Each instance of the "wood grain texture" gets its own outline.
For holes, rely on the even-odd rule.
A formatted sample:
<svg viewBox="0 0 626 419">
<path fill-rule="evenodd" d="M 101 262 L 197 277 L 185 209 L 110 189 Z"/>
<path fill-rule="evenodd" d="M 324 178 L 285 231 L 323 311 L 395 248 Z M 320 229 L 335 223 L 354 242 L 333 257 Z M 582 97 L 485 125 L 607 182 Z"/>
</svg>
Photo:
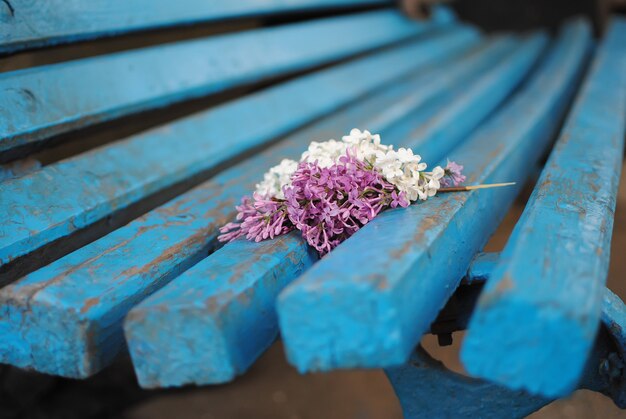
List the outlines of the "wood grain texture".
<svg viewBox="0 0 626 419">
<path fill-rule="evenodd" d="M 274 301 L 280 290 L 316 259 L 296 233 L 260 244 L 243 241 L 229 244 L 190 269 L 155 295 L 131 311 L 126 322 L 126 336 L 141 385 L 147 387 L 159 387 L 181 385 L 191 383 L 201 384 L 225 382 L 244 372 L 275 338 L 278 330 L 274 312 Z M 383 133 L 388 140 L 396 138 L 391 133 L 403 125 L 411 126 L 427 108 L 428 98 L 437 95 L 448 95 L 454 85 L 459 85 L 486 70 L 515 44 L 512 39 L 500 39 L 479 53 L 448 63 L 453 70 L 443 76 L 437 68 L 424 73 L 410 82 L 394 85 L 395 94 L 369 98 L 358 105 L 347 114 L 330 119 L 334 122 L 325 129 L 328 133 L 346 132 L 356 121 Z M 214 325 L 209 333 L 201 333 L 197 321 Z M 219 348 L 220 356 L 204 351 L 208 347 Z M 220 304 L 195 304 L 190 301 L 216 301 Z M 381 115 L 380 109 L 387 109 Z"/>
<path fill-rule="evenodd" d="M 277 334 L 278 328 L 274 312 L 274 302 L 280 291 L 316 260 L 298 234 L 292 234 L 256 244 L 240 241 L 230 243 L 193 267 L 159 292 L 131 311 L 125 325 L 127 340 L 141 385 L 147 387 L 158 387 L 225 382 L 244 372 L 271 343 Z M 502 89 L 509 92 L 516 84 L 515 74 L 503 70 L 500 62 L 518 61 L 520 56 L 528 56 L 529 66 L 545 44 L 545 36 L 523 42 L 506 39 L 495 40 L 492 44 L 446 65 L 447 71 L 443 72 L 438 68 L 424 72 L 413 82 L 413 86 L 402 86 L 402 90 L 412 92 L 394 102 L 372 98 L 360 104 L 372 108 L 369 112 L 360 111 L 358 116 L 347 117 L 337 132 L 346 131 L 355 124 L 381 134 L 386 142 L 407 146 L 405 134 L 457 101 L 463 101 L 468 106 L 477 106 L 467 99 L 465 86 L 485 77 L 500 78 L 504 83 L 492 85 L 491 90 Z M 202 333 L 197 319 L 212 325 L 210 333 Z M 216 357 L 201 348 L 219 348 L 220 356 Z M 455 107 L 459 118 L 468 110 L 463 107 Z M 219 304 L 196 304 L 191 301 L 218 301 Z M 444 129 L 446 123 L 442 120 L 439 129 Z"/>
<path fill-rule="evenodd" d="M 235 204 L 240 197 L 249 192 L 267 169 L 285 157 L 297 157 L 313 138 L 325 138 L 348 129 L 358 118 L 379 113 L 381 103 L 390 104 L 418 87 L 418 83 L 407 81 L 394 85 L 394 80 L 420 71 L 426 64 L 439 62 L 476 44 L 479 36 L 472 30 L 460 29 L 342 66 L 292 84 L 293 88 L 278 88 L 280 96 L 268 91 L 249 101 L 248 107 L 226 106 L 231 112 L 204 118 L 204 124 L 191 124 L 190 132 L 209 134 L 194 147 L 194 157 L 202 164 L 216 152 L 219 139 L 230 138 L 223 148 L 233 147 L 238 138 L 270 140 L 303 122 L 347 104 L 361 101 L 378 89 L 386 87 L 364 106 L 351 107 L 335 116 L 328 122 L 295 133 L 271 148 L 217 175 L 204 184 L 89 245 L 0 290 L 0 337 L 0 361 L 64 376 L 83 377 L 96 372 L 110 361 L 123 346 L 122 319 L 134 305 L 206 255 L 216 236 L 218 227 L 232 217 Z M 179 130 L 171 128 L 162 130 L 167 136 L 156 143 L 147 143 L 143 149 L 175 147 L 165 154 L 190 156 L 188 143 L 181 144 Z M 126 160 L 135 159 L 131 152 Z"/>
<path fill-rule="evenodd" d="M 410 354 L 464 276 L 473 257 L 480 250 L 497 226 L 542 153 L 547 147 L 574 89 L 591 43 L 590 28 L 586 22 L 576 20 L 563 29 L 550 52 L 529 81 L 512 99 L 448 157 L 464 164 L 469 184 L 516 180 L 518 186 L 444 195 L 404 209 L 388 211 L 380 215 L 332 252 L 282 292 L 277 305 L 281 333 L 289 361 L 300 371 L 361 367 L 389 367 L 406 362 Z"/>
<path fill-rule="evenodd" d="M 345 16 L 335 17 L 174 43 L 0 74 L 0 152 L 40 141 L 48 137 L 133 113 L 166 106 L 176 102 L 208 95 L 232 88 L 323 64 L 397 42 L 426 31 L 430 24 L 413 22 L 393 11 L 378 11 Z"/>
<path fill-rule="evenodd" d="M 469 372 L 513 388 L 519 388 L 552 397 L 562 397 L 573 391 L 577 385 L 596 336 L 600 319 L 603 294 L 608 271 L 611 236 L 617 191 L 623 156 L 626 112 L 626 20 L 615 19 L 595 58 L 591 69 L 532 195 L 503 252 L 499 264 L 481 296 L 463 348 L 463 361 Z"/>
<path fill-rule="evenodd" d="M 46 167 L 39 171 L 18 179 L 3 182 L 0 188 L 0 218 L 7 221 L 0 226 L 0 264 L 5 264 L 42 246 L 82 228 L 159 190 L 207 170 L 251 148 L 256 147 L 336 109 L 375 86 L 413 69 L 427 58 L 412 58 L 411 54 L 424 48 L 417 42 L 374 56 L 308 75 L 212 109 Z M 455 28 L 442 35 L 441 43 L 461 46 L 477 35 L 471 29 Z M 379 71 L 379 65 L 395 65 L 387 71 Z M 360 79 L 352 80 L 357 73 Z"/>
<path fill-rule="evenodd" d="M 391 4 L 389 0 L 241 0 L 234 1 L 212 0 L 179 0 L 175 2 L 164 0 L 92 0 L 88 1 L 76 0 L 48 0 L 44 2 L 33 0 L 8 0 L 0 3 L 0 54 L 14 52 L 30 48 L 78 41 L 144 30 L 237 18 L 282 14 L 303 11 L 344 8 L 359 6 Z"/>
</svg>

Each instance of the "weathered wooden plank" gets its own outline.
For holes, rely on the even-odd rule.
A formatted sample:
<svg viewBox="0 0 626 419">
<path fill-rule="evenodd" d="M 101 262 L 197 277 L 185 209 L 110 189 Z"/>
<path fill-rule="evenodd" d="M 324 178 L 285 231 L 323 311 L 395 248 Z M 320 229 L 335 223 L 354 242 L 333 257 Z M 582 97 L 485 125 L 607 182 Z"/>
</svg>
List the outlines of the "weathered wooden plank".
<svg viewBox="0 0 626 419">
<path fill-rule="evenodd" d="M 144 30 L 228 19 L 280 14 L 311 10 L 345 8 L 360 6 L 391 4 L 390 0 L 242 0 L 234 1 L 212 0 L 181 0 L 174 2 L 163 0 L 135 0 L 131 2 L 124 0 L 48 0 L 44 2 L 38 2 L 31 0 L 9 0 L 0 3 L 0 54 L 13 52 L 29 48 L 72 42 Z"/>
<path fill-rule="evenodd" d="M 597 333 L 601 313 L 604 288 L 608 272 L 612 227 L 620 173 L 622 164 L 626 126 L 626 20 L 620 19 L 614 22 L 595 59 L 592 67 L 534 191 L 501 256 L 501 260 L 482 293 L 463 348 L 463 360 L 470 373 L 516 389 L 521 388 L 550 397 L 563 397 L 576 389 Z"/>
<path fill-rule="evenodd" d="M 603 292 L 601 321 L 607 328 L 609 332 L 615 340 L 616 345 L 624 350 L 626 349 L 626 310 L 625 306 L 623 301 L 609 289 L 605 288 Z M 471 284 L 488 282 L 496 271 L 501 255 L 500 251 L 491 253 L 481 253 L 476 256 L 472 262 L 465 278 L 466 283 Z"/>
<path fill-rule="evenodd" d="M 450 155 L 452 159 L 463 163 L 470 183 L 485 183 L 497 181 L 517 181 L 516 187 L 444 195 L 406 209 L 387 211 L 375 219 L 290 285 L 279 297 L 277 306 L 281 333 L 289 360 L 301 371 L 357 367 L 387 367 L 404 363 L 464 275 L 472 258 L 485 243 L 504 215 L 533 166 L 548 145 L 575 85 L 591 42 L 589 25 L 581 21 L 566 25 L 551 51 L 532 78 L 502 109 Z"/>
<path fill-rule="evenodd" d="M 35 173 L 13 180 L 5 181 L 0 188 L 0 219 L 5 220 L 0 226 L 0 264 L 5 264 L 40 247 L 86 226 L 107 215 L 170 185 L 207 170 L 253 147 L 258 146 L 336 109 L 376 86 L 412 70 L 429 59 L 413 56 L 416 51 L 432 51 L 433 45 L 462 46 L 476 38 L 476 32 L 467 28 L 456 28 L 426 42 L 416 41 L 409 45 L 300 78 L 226 104 L 49 166 Z"/>
<path fill-rule="evenodd" d="M 313 138 L 325 138 L 343 131 L 364 117 L 380 114 L 381 106 L 389 106 L 421 86 L 412 79 L 398 83 L 397 78 L 419 73 L 428 64 L 440 63 L 478 43 L 478 35 L 473 31 L 460 30 L 419 42 L 334 70 L 334 77 L 322 77 L 303 90 L 284 91 L 287 101 L 259 101 L 245 113 L 233 111 L 230 133 L 214 133 L 219 121 L 228 119 L 215 119 L 192 130 L 197 133 L 212 131 L 215 138 L 229 138 L 233 141 L 251 135 L 271 138 L 288 129 L 270 130 L 273 124 L 292 126 L 293 109 L 313 111 L 322 103 L 324 108 L 336 107 L 336 102 L 356 104 L 328 119 L 292 134 L 285 140 L 252 158 L 232 167 L 191 191 L 102 238 L 0 290 L 0 361 L 64 376 L 82 377 L 92 374 L 108 363 L 123 346 L 122 319 L 132 306 L 206 255 L 216 236 L 218 228 L 233 216 L 234 205 L 242 195 L 247 194 L 266 169 L 288 156 L 297 157 Z M 210 146 L 196 148 L 201 162 L 213 152 Z M 165 147 L 167 142 L 161 141 L 147 147 Z M 186 152 L 181 144 L 179 153 L 168 153 L 174 156 Z M 177 142 L 179 136 L 173 136 L 170 141 Z M 244 119 L 248 122 L 244 126 L 239 122 Z M 275 119 L 282 114 L 284 119 Z"/>
<path fill-rule="evenodd" d="M 274 307 L 275 298 L 286 285 L 316 260 L 298 234 L 290 234 L 267 242 L 255 243 L 240 241 L 228 244 L 175 279 L 157 294 L 131 311 L 125 325 L 127 341 L 141 385 L 147 387 L 175 386 L 190 383 L 203 384 L 227 381 L 244 372 L 275 338 L 278 330 Z M 516 84 L 511 72 L 503 71 L 500 62 L 514 61 L 523 66 L 525 62 L 518 57 L 527 57 L 526 69 L 530 66 L 545 44 L 545 38 L 537 37 L 526 42 L 514 44 L 509 40 L 504 40 L 482 54 L 449 64 L 445 73 L 436 68 L 433 74 L 425 74 L 416 80 L 418 88 L 413 94 L 392 104 L 376 99 L 371 104 L 380 110 L 368 120 L 360 117 L 343 122 L 349 124 L 360 123 L 376 132 L 380 132 L 387 142 L 403 144 L 406 132 L 452 103 L 462 99 L 468 107 L 474 105 L 466 100 L 466 86 L 486 77 L 508 80 L 509 86 L 497 85 L 509 93 Z M 210 324 L 210 333 L 204 333 L 201 324 Z M 468 110 L 457 106 L 458 118 Z M 210 354 L 201 349 L 210 347 L 215 351 Z M 191 300 L 204 302 L 195 305 Z M 502 50 L 509 50 L 503 58 Z M 445 129 L 443 120 L 439 129 Z"/>
<path fill-rule="evenodd" d="M 0 74 L 0 152 L 16 147 L 34 143 L 50 136 L 136 112 L 161 107 L 187 99 L 200 97 L 241 85 L 304 69 L 404 40 L 427 30 L 433 23 L 416 23 L 393 11 L 377 11 L 353 15 L 336 17 L 169 44 Z"/>
</svg>

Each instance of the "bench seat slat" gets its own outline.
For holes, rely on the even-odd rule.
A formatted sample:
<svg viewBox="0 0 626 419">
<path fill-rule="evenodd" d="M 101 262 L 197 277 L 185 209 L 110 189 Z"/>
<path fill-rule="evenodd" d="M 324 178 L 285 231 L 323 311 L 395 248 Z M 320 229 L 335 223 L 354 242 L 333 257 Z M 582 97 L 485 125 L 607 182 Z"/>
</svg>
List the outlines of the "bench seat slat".
<svg viewBox="0 0 626 419">
<path fill-rule="evenodd" d="M 346 104 L 366 97 L 376 89 L 387 85 L 384 93 L 377 94 L 363 106 L 350 107 L 331 117 L 331 121 L 303 132 L 299 131 L 253 159 L 245 161 L 221 173 L 202 185 L 127 225 L 7 287 L 0 290 L 0 308 L 5 314 L 0 317 L 0 361 L 65 376 L 82 377 L 92 374 L 108 363 L 123 345 L 121 320 L 133 305 L 204 256 L 217 233 L 217 228 L 233 216 L 234 203 L 244 194 L 248 193 L 267 168 L 289 155 L 298 156 L 312 138 L 325 137 L 343 129 L 364 114 L 374 115 L 379 113 L 381 104 L 389 105 L 420 85 L 414 82 L 393 83 L 397 78 L 419 72 L 425 65 L 440 62 L 477 44 L 479 38 L 473 30 L 458 30 L 347 65 L 342 69 L 333 70 L 334 77 L 319 77 L 304 90 L 285 89 L 286 98 L 297 98 L 298 106 L 287 100 L 284 111 L 274 115 L 285 115 L 282 124 L 293 123 L 293 110 L 304 108 L 302 100 L 310 92 L 315 92 L 313 104 L 321 100 L 325 108 L 334 107 L 336 101 Z M 248 120 L 254 119 L 259 126 L 268 116 L 262 108 L 278 109 L 276 102 L 258 101 L 257 107 L 250 109 Z M 215 128 L 215 124 L 193 128 L 197 133 Z M 249 134 L 248 124 L 244 127 L 237 123 L 238 128 Z M 235 122 L 239 122 L 240 112 L 233 112 Z M 200 159 L 208 159 L 208 154 L 201 154 Z M 55 315 L 45 315 L 50 309 Z"/>
<path fill-rule="evenodd" d="M 30 48 L 84 40 L 130 32 L 210 21 L 312 10 L 391 4 L 390 0 L 298 0 L 294 1 L 274 0 L 240 0 L 234 1 L 212 0 L 178 0 L 174 2 L 167 0 L 134 0 L 130 2 L 126 0 L 48 0 L 44 2 L 34 2 L 30 0 L 11 0 L 0 4 L 0 54 L 14 52 Z"/>
<path fill-rule="evenodd" d="M 74 232 L 161 189 L 213 168 L 228 159 L 271 140 L 336 109 L 376 86 L 413 69 L 429 58 L 412 55 L 417 51 L 430 51 L 431 41 L 415 41 L 408 45 L 315 73 L 277 86 L 209 110 L 49 166 L 29 175 L 2 183 L 0 190 L 0 218 L 7 221 L 0 225 L 0 265 L 5 264 L 40 247 Z M 474 30 L 458 27 L 441 34 L 441 45 L 464 46 L 477 36 Z"/>
<path fill-rule="evenodd" d="M 253 243 L 243 240 L 228 244 L 175 279 L 163 289 L 131 311 L 125 323 L 126 336 L 140 384 L 146 387 L 174 386 L 191 383 L 202 384 L 225 382 L 244 372 L 271 343 L 278 331 L 274 308 L 274 301 L 280 290 L 317 259 L 296 232 L 267 242 Z M 492 93 L 499 89 L 510 92 L 516 84 L 516 75 L 499 62 L 516 62 L 523 66 L 525 56 L 527 70 L 546 43 L 545 37 L 538 37 L 522 43 L 501 43 L 483 54 L 450 64 L 446 72 L 435 69 L 433 76 L 425 75 L 416 83 L 419 87 L 413 94 L 391 106 L 378 102 L 381 112 L 370 119 L 354 118 L 349 124 L 357 120 L 375 132 L 380 132 L 385 140 L 397 144 L 406 145 L 404 134 L 407 130 L 437 115 L 435 111 L 462 100 L 466 107 L 456 107 L 458 118 L 467 113 L 467 106 L 477 106 L 466 98 L 465 86 L 486 77 L 502 79 L 502 85 L 490 87 Z M 406 112 L 407 105 L 412 102 L 412 107 L 418 106 L 415 111 Z M 444 129 L 446 123 L 442 118 L 439 129 Z M 402 107 L 406 116 L 398 119 Z M 510 51 L 502 55 L 502 46 Z M 442 106 L 441 96 L 447 99 Z"/>
<path fill-rule="evenodd" d="M 277 306 L 281 333 L 289 360 L 300 371 L 323 370 L 358 367 L 388 367 L 406 362 L 410 354 L 457 286 L 473 257 L 495 229 L 551 138 L 575 85 L 591 42 L 589 25 L 581 20 L 565 26 L 550 53 L 529 82 L 492 118 L 450 155 L 451 159 L 464 164 L 469 184 L 505 181 L 516 181 L 518 185 L 514 187 L 443 195 L 405 209 L 387 211 L 372 221 L 294 282 L 280 295 Z"/>
<path fill-rule="evenodd" d="M 618 186 L 623 157 L 626 120 L 626 19 L 615 19 L 595 59 L 592 67 L 533 193 L 502 254 L 501 259 L 480 298 L 463 349 L 463 360 L 470 373 L 516 389 L 521 388 L 550 397 L 563 397 L 576 389 L 595 339 L 600 321 L 603 294 L 608 273 L 611 237 Z"/>
<path fill-rule="evenodd" d="M 161 107 L 184 100 L 195 98 L 292 72 L 309 68 L 397 42 L 426 31 L 431 23 L 415 23 L 394 11 L 377 11 L 353 15 L 329 18 L 169 44 L 0 74 L 0 152 L 40 141 L 51 136 L 137 112 Z"/>
</svg>

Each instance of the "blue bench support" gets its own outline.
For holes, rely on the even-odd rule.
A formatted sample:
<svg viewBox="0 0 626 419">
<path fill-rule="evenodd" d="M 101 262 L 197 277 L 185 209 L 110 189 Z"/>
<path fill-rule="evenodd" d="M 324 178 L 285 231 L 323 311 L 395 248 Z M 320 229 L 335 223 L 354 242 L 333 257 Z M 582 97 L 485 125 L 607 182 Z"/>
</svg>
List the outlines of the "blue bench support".
<svg viewBox="0 0 626 419">
<path fill-rule="evenodd" d="M 626 20 L 616 19 L 595 58 L 591 69 L 534 191 L 501 256 L 500 261 L 481 297 L 462 351 L 463 362 L 470 373 L 516 389 L 523 389 L 550 397 L 563 397 L 575 389 L 596 336 L 601 312 L 603 291 L 608 272 L 613 217 L 623 156 L 626 127 Z"/>
<path fill-rule="evenodd" d="M 385 372 L 392 385 L 401 405 L 404 419 L 471 417 L 485 419 L 522 418 L 550 403 L 552 399 L 530 395 L 522 391 L 516 391 L 483 380 L 475 379 L 450 371 L 441 363 L 430 356 L 420 345 L 405 365 L 386 369 Z"/>
<path fill-rule="evenodd" d="M 371 89 L 417 69 L 420 65 L 444 57 L 451 51 L 476 42 L 478 35 L 473 29 L 458 27 L 432 37 L 293 80 L 206 111 L 45 167 L 41 170 L 21 178 L 3 183 L 0 192 L 0 219 L 7 220 L 0 225 L 0 266 L 87 226 L 160 190 L 212 169 L 224 162 L 289 132 L 315 119 L 335 111 Z M 244 127 L 240 122 L 243 118 L 248 122 Z"/>
<path fill-rule="evenodd" d="M 278 300 L 279 324 L 289 360 L 300 372 L 338 368 L 395 366 L 406 362 L 422 336 L 458 285 L 471 260 L 497 226 L 536 162 L 549 144 L 583 68 L 591 43 L 589 24 L 581 20 L 566 24 L 550 52 L 527 84 L 501 110 L 448 156 L 453 160 L 464 163 L 468 177 L 467 184 L 507 181 L 518 182 L 514 187 L 445 195 L 401 210 L 387 211 L 368 224 L 285 289 Z"/>
<path fill-rule="evenodd" d="M 328 109 L 352 102 L 356 104 L 304 130 L 298 131 L 255 157 L 234 166 L 180 197 L 148 213 L 133 222 L 0 290 L 0 337 L 0 361 L 68 377 L 84 377 L 94 373 L 110 362 L 123 346 L 122 319 L 134 305 L 205 256 L 212 246 L 220 226 L 233 216 L 234 205 L 243 194 L 248 193 L 266 170 L 286 156 L 297 157 L 313 138 L 324 138 L 347 129 L 358 119 L 378 115 L 382 106 L 390 107 L 421 85 L 419 75 L 427 66 L 446 62 L 478 45 L 478 36 L 473 30 L 459 30 L 346 66 L 312 84 L 305 84 L 310 90 L 281 90 L 287 95 L 271 101 L 257 99 L 245 115 L 261 124 L 253 134 L 269 139 L 283 131 L 262 120 L 268 116 L 263 107 L 276 111 L 280 102 L 285 100 L 283 125 L 287 123 L 291 110 L 316 111 L 318 100 Z M 493 45 L 491 59 L 483 63 L 471 57 L 465 62 L 478 74 L 516 43 L 504 40 Z M 305 107 L 302 98 L 312 96 L 311 107 Z M 236 123 L 243 115 L 235 111 L 231 116 Z M 250 135 L 250 130 L 237 124 L 243 135 Z M 211 129 L 209 124 L 196 129 Z M 298 101 L 298 106 L 293 106 L 292 99 Z M 202 150 L 200 145 L 193 149 Z"/>
<path fill-rule="evenodd" d="M 434 359 L 420 346 L 411 356 L 410 361 L 401 366 L 389 368 L 385 371 L 401 403 L 404 417 L 408 419 L 430 417 L 478 417 L 482 418 L 523 417 L 550 403 L 553 399 L 543 396 L 530 394 L 522 390 L 513 390 L 501 385 L 480 379 L 468 377 L 451 371 Z M 596 338 L 593 350 L 587 359 L 584 373 L 577 387 L 602 393 L 611 398 L 618 407 L 626 408 L 626 378 L 621 372 L 624 365 L 626 346 L 623 338 L 626 327 L 626 305 L 609 290 L 605 288 L 602 310 L 602 326 Z M 437 324 L 445 321 L 445 326 L 450 332 L 464 330 L 483 284 L 491 275 L 495 266 L 493 262 L 498 260 L 500 255 L 496 253 L 479 254 L 473 261 L 463 282 L 454 295 L 454 326 L 450 326 L 450 316 L 443 317 L 444 309 L 430 329 L 442 329 Z"/>
<path fill-rule="evenodd" d="M 247 31 L 151 47 L 0 74 L 0 106 L 3 110 L 3 117 L 0 121 L 0 152 L 20 146 L 32 144 L 55 135 L 129 114 L 165 106 L 170 104 L 219 92 L 235 87 L 306 69 L 405 40 L 424 32 L 437 23 L 415 23 L 394 11 L 376 11 L 359 14 Z"/>
<path fill-rule="evenodd" d="M 274 303 L 279 291 L 316 260 L 296 233 L 267 242 L 251 243 L 242 240 L 230 243 L 193 267 L 131 311 L 125 323 L 126 337 L 140 383 L 144 387 L 176 386 L 191 383 L 201 384 L 225 382 L 244 372 L 275 338 L 278 331 L 274 310 Z M 412 93 L 389 102 L 375 98 L 362 102 L 352 114 L 327 129 L 330 135 L 347 130 L 355 121 L 382 135 L 389 142 L 402 144 L 406 138 L 404 134 L 458 101 L 465 103 L 464 107 L 455 107 L 457 119 L 465 115 L 476 124 L 482 120 L 481 115 L 467 111 L 483 98 L 466 89 L 467 83 L 480 83 L 482 79 L 499 80 L 488 87 L 487 94 L 501 95 L 512 91 L 535 61 L 547 42 L 545 36 L 537 35 L 521 42 L 510 39 L 498 40 L 478 53 L 449 64 L 451 71 L 443 73 L 438 70 L 424 73 L 414 81 L 414 89 L 401 88 Z M 439 130 L 447 129 L 447 121 L 441 117 Z M 219 357 L 202 348 L 218 348 Z M 198 301 L 217 301 L 220 304 L 194 304 Z M 224 268 L 236 265 L 236 270 Z"/>
<path fill-rule="evenodd" d="M 48 0 L 43 3 L 35 3 L 29 0 L 11 0 L 0 2 L 0 54 L 9 53 L 31 48 L 86 40 L 144 30 L 228 19 L 241 18 L 302 11 L 391 4 L 390 0 L 301 0 L 295 1 L 273 0 L 240 0 L 236 1 L 206 0 L 180 0 L 173 2 L 166 0 L 135 0 L 131 2 L 103 0 Z"/>
</svg>

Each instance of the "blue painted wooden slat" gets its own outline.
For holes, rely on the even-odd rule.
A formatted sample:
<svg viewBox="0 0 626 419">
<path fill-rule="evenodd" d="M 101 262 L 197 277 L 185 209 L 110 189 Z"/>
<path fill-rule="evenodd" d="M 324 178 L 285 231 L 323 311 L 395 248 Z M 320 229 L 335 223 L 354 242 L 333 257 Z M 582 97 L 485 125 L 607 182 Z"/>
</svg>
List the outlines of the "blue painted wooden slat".
<svg viewBox="0 0 626 419">
<path fill-rule="evenodd" d="M 122 319 L 132 306 L 204 256 L 217 234 L 217 229 L 233 216 L 234 203 L 250 190 L 266 169 L 287 156 L 298 156 L 312 138 L 326 138 L 344 130 L 364 115 L 377 115 L 383 105 L 391 106 L 397 99 L 420 87 L 415 81 L 396 82 L 397 78 L 419 73 L 428 64 L 439 63 L 477 43 L 479 38 L 474 31 L 459 30 L 373 57 L 333 71 L 334 77 L 322 77 L 297 89 L 288 89 L 271 101 L 258 100 L 244 112 L 231 108 L 232 113 L 189 128 L 191 133 L 212 132 L 211 137 L 236 139 L 250 137 L 272 138 L 292 127 L 294 117 L 301 120 L 318 108 L 329 109 L 352 102 L 357 104 L 320 125 L 293 134 L 268 150 L 221 173 L 202 185 L 127 225 L 7 287 L 0 289 L 0 361 L 61 375 L 83 377 L 92 374 L 108 363 L 123 345 Z M 210 158 L 212 148 L 197 146 L 200 161 Z M 219 121 L 229 121 L 229 132 L 221 135 L 215 131 Z M 146 144 L 145 149 L 167 146 L 165 140 Z M 377 88 L 385 91 L 366 100 Z M 169 152 L 173 157 L 186 151 L 181 144 L 179 153 Z M 307 113 L 300 116 L 292 112 L 296 109 Z M 179 137 L 173 134 L 169 139 L 176 143 Z M 278 123 L 280 129 L 270 129 Z"/>
<path fill-rule="evenodd" d="M 607 278 L 614 211 L 623 156 L 626 121 L 626 20 L 620 19 L 614 22 L 594 61 L 593 65 L 533 193 L 502 254 L 500 262 L 480 297 L 463 349 L 463 361 L 469 372 L 515 389 L 521 388 L 550 397 L 563 397 L 576 389 L 598 329 L 604 286 Z"/>
<path fill-rule="evenodd" d="M 77 41 L 143 30 L 227 19 L 280 14 L 321 9 L 350 8 L 348 7 L 392 4 L 390 0 L 240 0 L 235 1 L 213 0 L 179 0 L 175 2 L 164 0 L 134 0 L 130 2 L 126 0 L 47 0 L 43 2 L 34 2 L 30 0 L 9 0 L 0 3 L 0 54 L 18 51 L 24 49 Z"/>
<path fill-rule="evenodd" d="M 253 147 L 258 146 L 290 131 L 313 119 L 329 113 L 375 86 L 410 71 L 420 64 L 428 61 L 430 57 L 416 56 L 414 52 L 431 51 L 436 45 L 462 46 L 477 36 L 473 29 L 457 28 L 423 43 L 417 41 L 406 46 L 306 76 L 218 107 L 46 167 L 40 171 L 12 181 L 4 181 L 0 188 L 0 219 L 7 221 L 0 225 L 0 264 L 5 264 L 44 245 L 84 227 L 161 189 L 211 168 Z"/>
<path fill-rule="evenodd" d="M 492 118 L 448 157 L 465 165 L 469 184 L 516 180 L 517 187 L 504 188 L 443 195 L 408 208 L 388 211 L 380 215 L 294 282 L 279 297 L 277 306 L 281 333 L 289 360 L 299 371 L 326 370 L 337 368 L 394 366 L 404 362 L 463 277 L 472 258 L 485 243 L 500 221 L 544 149 L 545 150 L 571 95 L 591 41 L 589 26 L 581 20 L 568 25 L 561 33 L 556 44 L 529 83 Z"/>
<path fill-rule="evenodd" d="M 330 18 L 169 44 L 0 74 L 0 152 L 16 147 L 34 143 L 54 135 L 133 113 L 164 106 L 187 99 L 195 98 L 314 66 L 394 43 L 424 32 L 435 23 L 416 23 L 393 11 L 378 11 Z"/>
<path fill-rule="evenodd" d="M 605 288 L 603 292 L 601 321 L 605 325 L 615 341 L 616 344 L 622 351 L 626 350 L 626 308 L 623 301 L 609 289 Z M 465 280 L 466 284 L 481 283 L 489 281 L 496 271 L 499 262 L 502 256 L 500 252 L 493 252 L 491 253 L 479 253 L 472 261 Z"/>
<path fill-rule="evenodd" d="M 180 385 L 190 383 L 203 384 L 227 381 L 244 372 L 271 343 L 277 335 L 278 329 L 274 311 L 274 301 L 279 292 L 304 269 L 316 260 L 296 233 L 270 241 L 255 243 L 240 241 L 228 244 L 175 279 L 163 289 L 131 311 L 125 324 L 126 336 L 140 384 L 146 387 L 158 387 Z M 515 78 L 500 65 L 503 47 L 511 51 L 505 55 L 504 61 L 518 61 L 518 56 L 537 55 L 547 40 L 539 37 L 520 44 L 505 40 L 479 56 L 448 64 L 446 73 L 436 68 L 433 74 L 417 79 L 415 84 L 420 87 L 412 94 L 392 104 L 374 99 L 372 107 L 380 111 L 370 119 L 352 118 L 342 122 L 344 130 L 358 121 L 375 132 L 380 132 L 386 141 L 403 144 L 405 132 L 433 115 L 433 111 L 460 100 L 468 106 L 476 105 L 466 100 L 466 85 L 486 77 L 509 79 L 508 89 L 498 85 L 490 88 L 512 90 Z M 457 107 L 458 118 L 468 110 Z M 192 301 L 213 301 L 210 305 L 193 303 Z M 201 325 L 210 324 L 210 332 L 205 333 Z M 203 348 L 213 347 L 215 352 L 207 353 Z M 442 120 L 440 128 L 444 129 L 446 123 Z M 442 107 L 441 97 L 447 98 Z M 228 268 L 236 264 L 236 270 Z"/>
</svg>

